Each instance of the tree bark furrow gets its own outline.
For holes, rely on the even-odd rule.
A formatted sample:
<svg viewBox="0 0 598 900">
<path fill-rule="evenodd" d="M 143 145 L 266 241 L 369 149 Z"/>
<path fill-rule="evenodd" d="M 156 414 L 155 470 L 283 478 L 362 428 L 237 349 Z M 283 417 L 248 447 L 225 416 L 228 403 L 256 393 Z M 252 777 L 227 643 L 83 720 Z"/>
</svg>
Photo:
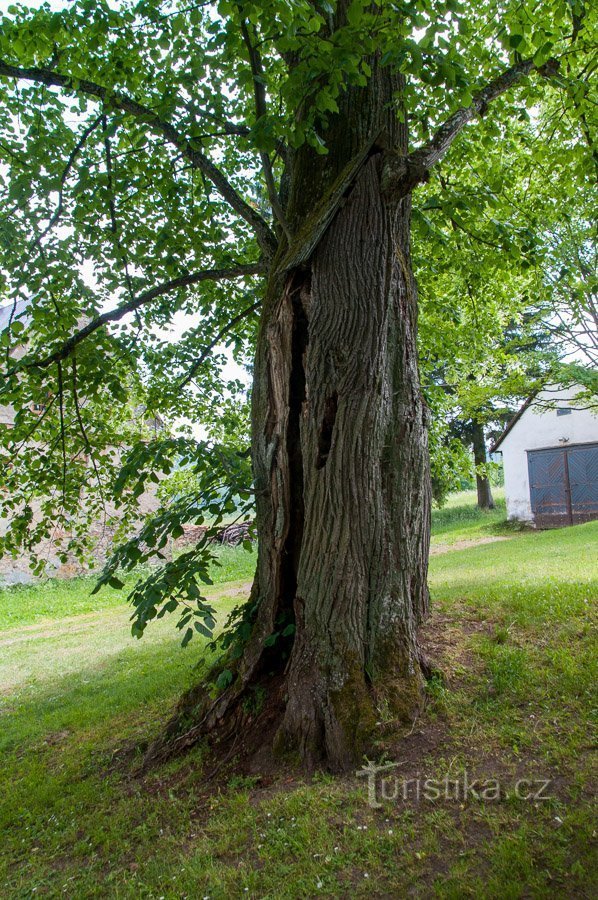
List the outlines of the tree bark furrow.
<svg viewBox="0 0 598 900">
<path fill-rule="evenodd" d="M 234 704 L 245 687 L 274 671 L 284 678 L 283 711 L 276 744 L 296 750 L 309 765 L 324 761 L 335 770 L 349 767 L 363 755 L 375 735 L 378 704 L 383 696 L 398 716 L 412 715 L 422 698 L 417 629 L 428 607 L 426 580 L 430 501 L 425 412 L 418 379 L 416 344 L 416 287 L 411 268 L 409 242 L 410 202 L 385 198 L 381 184 L 385 153 L 370 137 L 385 131 L 389 144 L 406 153 L 406 132 L 393 113 L 393 96 L 399 82 L 372 59 L 374 74 L 365 89 L 351 88 L 341 97 L 341 113 L 331 121 L 329 138 L 336 154 L 321 158 L 308 144 L 296 151 L 286 217 L 294 230 L 328 194 L 359 149 L 369 143 L 371 150 L 355 169 L 349 190 L 299 266 L 285 269 L 284 250 L 270 278 L 259 330 L 252 403 L 253 459 L 259 534 L 258 564 L 252 593 L 255 615 L 253 629 L 230 697 Z M 294 619 L 294 637 L 282 639 L 283 625 Z M 278 640 L 265 646 L 266 638 L 274 633 Z"/>
</svg>

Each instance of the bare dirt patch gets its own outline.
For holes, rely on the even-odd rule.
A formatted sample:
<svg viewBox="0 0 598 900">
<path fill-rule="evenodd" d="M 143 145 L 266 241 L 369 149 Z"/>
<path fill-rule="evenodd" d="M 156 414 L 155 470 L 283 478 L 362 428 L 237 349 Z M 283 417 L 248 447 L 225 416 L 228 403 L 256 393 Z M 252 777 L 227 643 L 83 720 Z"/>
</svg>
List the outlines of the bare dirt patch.
<svg viewBox="0 0 598 900">
<path fill-rule="evenodd" d="M 489 536 L 485 537 L 472 539 L 464 539 L 456 541 L 452 543 L 440 544 L 433 545 L 430 550 L 430 556 L 440 555 L 455 550 L 462 550 L 481 545 L 489 544 L 497 542 L 509 540 L 511 538 L 504 536 Z"/>
</svg>

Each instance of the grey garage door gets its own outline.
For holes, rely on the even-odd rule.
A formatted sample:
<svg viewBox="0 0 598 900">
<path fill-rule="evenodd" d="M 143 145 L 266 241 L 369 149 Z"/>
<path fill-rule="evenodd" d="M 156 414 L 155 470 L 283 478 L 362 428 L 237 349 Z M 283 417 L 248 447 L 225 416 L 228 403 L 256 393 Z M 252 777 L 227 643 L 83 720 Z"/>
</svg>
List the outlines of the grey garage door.
<svg viewBox="0 0 598 900">
<path fill-rule="evenodd" d="M 528 452 L 531 508 L 537 527 L 558 527 L 562 525 L 575 524 L 598 518 L 598 444 L 587 444 L 565 448 L 532 451 Z"/>
</svg>

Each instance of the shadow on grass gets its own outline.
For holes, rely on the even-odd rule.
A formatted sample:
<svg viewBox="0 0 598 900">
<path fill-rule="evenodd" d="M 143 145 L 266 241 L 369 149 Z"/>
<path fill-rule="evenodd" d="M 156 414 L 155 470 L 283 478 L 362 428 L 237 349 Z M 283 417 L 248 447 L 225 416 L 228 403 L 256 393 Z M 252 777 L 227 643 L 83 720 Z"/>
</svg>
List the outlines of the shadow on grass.
<svg viewBox="0 0 598 900">
<path fill-rule="evenodd" d="M 118 654 L 81 667 L 78 671 L 28 686 L 25 690 L 5 697 L 0 708 L 0 753 L 19 752 L 48 740 L 48 735 L 64 733 L 84 741 L 88 737 L 95 744 L 112 742 L 114 733 L 133 735 L 145 730 L 151 737 L 152 725 L 167 715 L 181 693 L 201 676 L 201 671 L 211 659 L 204 642 L 197 641 L 194 648 L 181 649 L 178 633 L 171 638 L 144 646 L 137 645 L 121 650 Z"/>
<path fill-rule="evenodd" d="M 292 791 L 285 782 L 278 791 L 251 790 L 251 783 L 230 781 L 230 789 L 201 794 L 201 760 L 194 756 L 180 761 L 181 773 L 162 768 L 140 781 L 108 768 L 111 751 L 155 734 L 182 690 L 199 676 L 194 664 L 205 658 L 199 643 L 182 651 L 175 634 L 149 644 L 138 644 L 95 662 L 83 647 L 80 670 L 67 676 L 47 678 L 8 699 L 12 707 L 0 713 L 1 805 L 0 892 L 5 896 L 231 897 L 252 896 L 290 898 L 320 896 L 433 896 L 446 897 L 592 896 L 590 882 L 593 821 L 581 766 L 589 733 L 579 711 L 592 680 L 588 666 L 589 632 L 582 643 L 574 631 L 586 625 L 598 524 L 559 532 L 516 536 L 511 540 L 450 552 L 433 560 L 431 575 L 434 598 L 447 607 L 449 629 L 460 635 L 466 619 L 488 622 L 462 639 L 474 665 L 464 667 L 463 685 L 446 690 L 436 686 L 455 737 L 464 741 L 460 759 L 468 769 L 498 761 L 509 774 L 525 764 L 534 775 L 557 763 L 565 773 L 574 771 L 580 800 L 573 802 L 565 791 L 544 807 L 504 802 L 485 806 L 472 802 L 457 807 L 369 808 L 363 784 L 321 777 Z M 413 763 L 443 778 L 448 764 L 442 744 L 435 753 L 424 743 Z M 528 746 L 529 760 L 519 752 Z"/>
</svg>

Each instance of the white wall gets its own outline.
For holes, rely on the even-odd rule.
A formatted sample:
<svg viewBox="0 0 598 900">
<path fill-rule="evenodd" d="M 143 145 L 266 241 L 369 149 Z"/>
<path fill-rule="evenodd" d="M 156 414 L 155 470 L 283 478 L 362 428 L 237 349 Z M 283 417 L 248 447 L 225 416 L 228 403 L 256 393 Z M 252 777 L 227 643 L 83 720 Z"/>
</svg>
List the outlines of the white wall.
<svg viewBox="0 0 598 900">
<path fill-rule="evenodd" d="M 579 391 L 580 387 L 550 388 L 541 392 L 524 412 L 500 445 L 503 461 L 507 514 L 509 519 L 532 520 L 527 453 L 531 450 L 594 442 L 598 442 L 598 412 L 585 409 L 575 409 L 575 396 Z M 556 409 L 544 409 L 542 405 L 555 400 L 560 407 L 572 406 L 572 413 L 558 417 Z"/>
</svg>

